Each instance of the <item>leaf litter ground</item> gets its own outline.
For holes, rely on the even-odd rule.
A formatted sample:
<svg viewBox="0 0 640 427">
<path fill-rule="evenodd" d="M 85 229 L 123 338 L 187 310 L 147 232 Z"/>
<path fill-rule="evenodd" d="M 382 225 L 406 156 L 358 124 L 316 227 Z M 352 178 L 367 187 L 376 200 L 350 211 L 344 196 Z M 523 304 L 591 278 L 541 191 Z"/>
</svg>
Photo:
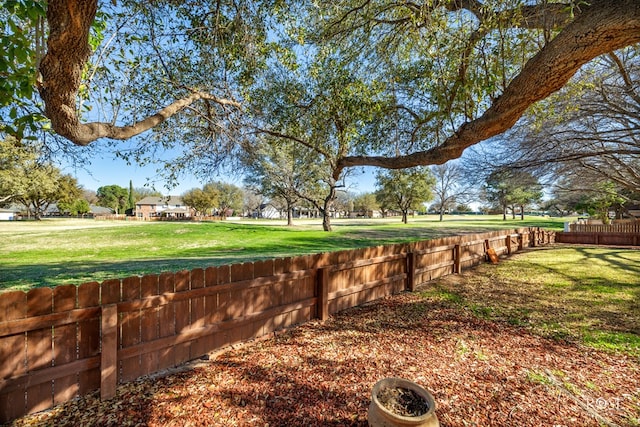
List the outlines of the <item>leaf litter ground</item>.
<svg viewBox="0 0 640 427">
<path fill-rule="evenodd" d="M 218 353 L 181 371 L 121 385 L 116 398 L 101 403 L 97 392 L 49 410 L 14 421 L 15 426 L 51 425 L 150 426 L 365 426 L 371 390 L 379 379 L 392 376 L 409 379 L 429 389 L 435 397 L 438 418 L 443 426 L 640 426 L 640 361 L 632 356 L 597 351 L 574 343 L 549 339 L 531 334 L 524 328 L 485 319 L 440 298 L 418 293 L 403 293 L 337 314 L 325 322 L 313 321 L 266 339 Z"/>
</svg>

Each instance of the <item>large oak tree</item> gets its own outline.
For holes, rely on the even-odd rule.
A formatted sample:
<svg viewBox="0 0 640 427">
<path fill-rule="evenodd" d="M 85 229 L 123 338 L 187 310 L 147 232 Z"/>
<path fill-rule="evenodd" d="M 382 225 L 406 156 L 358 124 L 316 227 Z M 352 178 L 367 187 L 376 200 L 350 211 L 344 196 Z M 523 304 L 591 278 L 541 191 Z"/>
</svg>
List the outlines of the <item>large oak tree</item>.
<svg viewBox="0 0 640 427">
<path fill-rule="evenodd" d="M 526 2 L 510 0 L 483 3 L 477 0 L 444 0 L 419 3 L 375 0 L 325 1 L 320 9 L 311 4 L 305 11 L 319 38 L 307 36 L 312 43 L 338 42 L 365 52 L 363 65 L 374 64 L 382 72 L 378 77 L 409 84 L 398 98 L 397 110 L 413 121 L 413 126 L 402 146 L 343 155 L 333 173 L 338 176 L 344 168 L 367 165 L 393 169 L 440 163 L 459 157 L 466 148 L 509 129 L 530 106 L 562 88 L 581 66 L 601 55 L 640 42 L 640 2 L 636 0 L 605 0 L 593 2 Z M 102 138 L 125 140 L 152 129 L 160 129 L 167 120 L 178 120 L 180 113 L 191 120 L 180 120 L 168 130 L 193 128 L 192 136 L 210 144 L 196 146 L 195 155 L 215 146 L 215 140 L 201 135 L 225 133 L 220 118 L 239 110 L 243 104 L 233 96 L 248 68 L 261 67 L 260 56 L 271 47 L 268 16 L 284 17 L 294 2 L 254 2 L 239 0 L 192 2 L 154 1 L 142 4 L 126 1 L 116 2 L 119 7 L 142 15 L 140 21 L 122 19 L 121 28 L 145 29 L 129 32 L 130 40 L 143 40 L 145 48 L 122 54 L 120 64 L 131 62 L 133 70 L 142 69 L 159 74 L 150 82 L 163 88 L 147 94 L 149 102 L 123 120 L 82 120 L 82 98 L 85 94 L 94 23 L 107 21 L 115 15 L 99 15 L 99 0 L 51 0 L 47 2 L 46 21 L 48 25 L 46 52 L 39 63 L 37 87 L 53 130 L 78 145 L 86 145 Z M 145 55 L 156 55 L 155 65 L 144 64 Z M 147 73 L 138 73 L 130 82 L 147 79 Z M 292 32 L 297 38 L 304 38 L 304 31 Z M 176 49 L 171 53 L 163 48 L 168 44 Z M 165 40 L 155 33 L 163 29 Z M 178 27 L 166 23 L 176 20 Z M 110 41 L 103 38 L 102 48 Z"/>
</svg>

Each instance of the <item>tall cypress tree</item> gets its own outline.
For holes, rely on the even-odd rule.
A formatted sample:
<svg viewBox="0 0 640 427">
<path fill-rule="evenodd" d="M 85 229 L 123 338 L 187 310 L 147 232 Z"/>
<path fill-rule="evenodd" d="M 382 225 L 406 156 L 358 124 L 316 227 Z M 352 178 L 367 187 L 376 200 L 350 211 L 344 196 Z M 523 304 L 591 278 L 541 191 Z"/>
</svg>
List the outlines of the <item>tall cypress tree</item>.
<svg viewBox="0 0 640 427">
<path fill-rule="evenodd" d="M 134 209 L 135 205 L 135 203 L 133 193 L 134 192 L 133 187 L 132 180 L 130 180 L 129 190 L 128 197 L 128 209 Z"/>
</svg>

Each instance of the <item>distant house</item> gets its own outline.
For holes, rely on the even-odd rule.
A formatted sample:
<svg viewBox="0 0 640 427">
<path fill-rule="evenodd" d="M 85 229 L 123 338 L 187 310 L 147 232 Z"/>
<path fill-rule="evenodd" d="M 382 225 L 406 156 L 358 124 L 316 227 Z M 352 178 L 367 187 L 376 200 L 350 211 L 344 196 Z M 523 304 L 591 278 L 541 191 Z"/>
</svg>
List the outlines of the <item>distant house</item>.
<svg viewBox="0 0 640 427">
<path fill-rule="evenodd" d="M 193 214 L 192 209 L 184 204 L 181 197 L 177 196 L 168 196 L 164 197 L 154 196 L 150 196 L 136 202 L 135 215 L 140 219 L 145 219 L 161 217 L 176 218 L 184 218 L 191 217 Z"/>
<path fill-rule="evenodd" d="M 110 208 L 106 207 L 99 206 L 91 204 L 89 207 L 89 212 L 80 216 L 84 217 L 90 217 L 110 215 L 114 215 L 114 210 Z M 61 211 L 56 203 L 51 203 L 44 212 L 44 216 L 52 217 L 57 216 L 70 216 L 70 213 L 67 211 Z"/>
<path fill-rule="evenodd" d="M 270 204 L 262 204 L 260 207 L 260 215 L 262 218 L 273 219 L 278 219 L 282 218 L 281 213 L 277 208 Z"/>
<path fill-rule="evenodd" d="M 108 215 L 112 215 L 114 212 L 114 210 L 110 208 L 104 207 L 99 206 L 91 204 L 90 206 L 90 210 L 89 214 L 93 216 Z"/>
<path fill-rule="evenodd" d="M 19 212 L 14 209 L 0 209 L 0 220 L 16 220 L 18 217 Z"/>
</svg>

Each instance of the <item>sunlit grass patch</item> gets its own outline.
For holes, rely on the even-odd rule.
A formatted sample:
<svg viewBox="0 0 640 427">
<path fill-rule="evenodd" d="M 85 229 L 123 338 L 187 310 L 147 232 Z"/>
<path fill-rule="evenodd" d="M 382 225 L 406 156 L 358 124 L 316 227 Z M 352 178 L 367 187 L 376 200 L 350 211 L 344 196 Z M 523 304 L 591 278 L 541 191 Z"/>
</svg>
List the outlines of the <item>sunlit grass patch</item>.
<svg viewBox="0 0 640 427">
<path fill-rule="evenodd" d="M 0 290 L 26 290 L 33 287 L 52 286 L 68 283 L 80 284 L 86 281 L 101 281 L 105 279 L 206 267 L 240 262 L 270 259 L 431 239 L 465 233 L 532 226 L 562 229 L 562 219 L 533 217 L 520 221 L 505 221 L 493 216 L 448 217 L 441 223 L 433 216 L 419 216 L 411 219 L 409 224 L 402 224 L 399 219 L 347 220 L 335 221 L 333 233 L 323 232 L 319 220 L 295 220 L 295 227 L 285 227 L 285 221 L 154 222 L 47 219 L 40 221 L 0 221 Z"/>
<path fill-rule="evenodd" d="M 580 342 L 594 348 L 617 351 L 640 356 L 640 251 L 629 249 L 605 248 L 556 247 L 527 251 L 501 261 L 499 265 L 483 264 L 461 275 L 442 278 L 426 286 L 435 295 L 440 295 L 440 300 L 463 306 L 480 318 L 502 321 L 510 324 L 527 328 L 540 335 L 560 341 Z"/>
<path fill-rule="evenodd" d="M 604 331 L 592 330 L 591 329 L 583 331 L 582 340 L 588 345 L 597 349 L 613 351 L 619 351 L 621 350 L 633 354 L 640 355 L 640 337 L 637 333 Z"/>
</svg>

